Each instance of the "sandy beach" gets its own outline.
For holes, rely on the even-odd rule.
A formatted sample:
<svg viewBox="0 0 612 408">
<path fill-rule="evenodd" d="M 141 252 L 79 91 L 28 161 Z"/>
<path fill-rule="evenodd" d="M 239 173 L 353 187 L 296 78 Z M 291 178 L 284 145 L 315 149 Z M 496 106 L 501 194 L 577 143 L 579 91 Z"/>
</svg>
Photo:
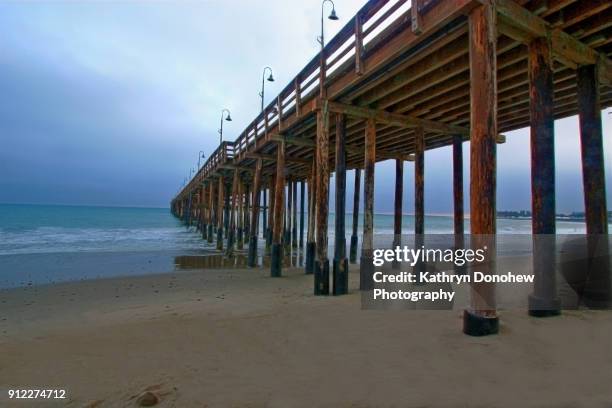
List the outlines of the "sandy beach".
<svg viewBox="0 0 612 408">
<path fill-rule="evenodd" d="M 11 406 L 131 407 L 142 392 L 151 390 L 162 399 L 158 406 L 173 407 L 611 407 L 612 349 L 612 312 L 568 311 L 558 318 L 536 319 L 517 311 L 501 312 L 502 325 L 499 335 L 476 339 L 461 334 L 461 319 L 458 311 L 361 311 L 356 267 L 351 271 L 351 295 L 339 297 L 312 297 L 312 277 L 303 275 L 303 269 L 288 269 L 282 279 L 270 279 L 265 268 L 247 270 L 200 270 L 148 276 L 105 279 L 0 290 L 0 347 L 3 353 L 0 368 L 0 405 L 7 406 L 7 388 L 64 388 L 68 399 L 61 401 L 11 401 Z"/>
</svg>

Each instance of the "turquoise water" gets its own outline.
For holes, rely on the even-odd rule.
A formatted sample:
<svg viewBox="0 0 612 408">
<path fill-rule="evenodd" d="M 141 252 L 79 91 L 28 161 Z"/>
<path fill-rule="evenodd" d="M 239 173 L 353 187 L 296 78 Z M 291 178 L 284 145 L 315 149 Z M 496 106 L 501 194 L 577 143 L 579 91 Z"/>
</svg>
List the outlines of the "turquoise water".
<svg viewBox="0 0 612 408">
<path fill-rule="evenodd" d="M 204 243 L 193 227 L 187 228 L 171 215 L 168 209 L 150 208 L 134 208 L 32 205 L 0 205 L 0 255 L 59 253 L 94 252 L 175 251 L 211 250 L 209 246 Z M 531 222 L 527 220 L 513 220 L 499 219 L 497 230 L 501 233 L 522 234 L 531 232 Z M 452 233 L 452 218 L 448 216 L 427 216 L 425 221 L 427 233 Z M 374 229 L 376 234 L 393 234 L 393 215 L 377 214 L 374 219 Z M 559 234 L 576 233 L 584 233 L 584 223 L 568 222 L 558 222 L 557 228 Z M 403 217 L 404 233 L 413 233 L 414 217 L 407 215 Z M 352 217 L 348 215 L 346 229 L 350 235 Z M 333 213 L 330 217 L 330 236 L 333 236 Z M 466 232 L 470 225 L 466 221 Z M 360 224 L 364 216 L 360 215 Z"/>
</svg>

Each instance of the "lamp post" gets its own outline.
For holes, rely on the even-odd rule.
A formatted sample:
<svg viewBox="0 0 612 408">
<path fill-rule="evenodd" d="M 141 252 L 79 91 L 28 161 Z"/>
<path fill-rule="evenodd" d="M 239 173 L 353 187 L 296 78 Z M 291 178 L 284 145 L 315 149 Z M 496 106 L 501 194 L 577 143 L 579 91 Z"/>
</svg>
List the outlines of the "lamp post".
<svg viewBox="0 0 612 408">
<path fill-rule="evenodd" d="M 319 38 L 318 37 L 318 41 L 321 45 L 321 49 L 323 50 L 325 45 L 324 36 L 324 7 L 327 2 L 331 3 L 332 7 L 331 13 L 328 17 L 329 20 L 331 20 L 335 21 L 339 19 L 337 15 L 335 10 L 335 6 L 332 0 L 324 0 L 322 1 L 321 10 L 321 34 Z"/>
<path fill-rule="evenodd" d="M 262 76 L 262 80 L 261 91 L 259 95 L 261 99 L 261 110 L 263 113 L 264 107 L 264 96 L 265 84 L 266 78 L 265 80 L 266 71 L 269 71 L 269 75 L 267 79 L 267 81 L 272 82 L 274 82 L 274 79 L 272 70 L 270 67 L 266 66 L 263 71 Z"/>
<path fill-rule="evenodd" d="M 219 131 L 220 137 L 220 144 L 222 143 L 223 135 L 223 123 L 224 119 L 229 122 L 233 121 L 232 120 L 230 111 L 227 109 L 223 109 L 221 114 L 220 127 Z M 227 116 L 225 116 L 225 113 L 227 113 Z"/>
<path fill-rule="evenodd" d="M 203 151 L 199 151 L 198 156 L 198 172 L 200 168 L 200 159 L 206 158 L 205 157 L 205 155 Z"/>
</svg>

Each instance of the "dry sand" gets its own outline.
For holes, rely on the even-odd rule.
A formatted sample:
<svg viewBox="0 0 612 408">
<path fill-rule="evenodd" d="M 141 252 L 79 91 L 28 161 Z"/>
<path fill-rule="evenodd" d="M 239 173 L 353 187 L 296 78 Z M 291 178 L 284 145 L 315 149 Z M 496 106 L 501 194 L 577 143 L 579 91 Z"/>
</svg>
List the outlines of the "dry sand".
<svg viewBox="0 0 612 408">
<path fill-rule="evenodd" d="M 0 291 L 0 406 L 72 406 L 109 407 L 136 406 L 136 396 L 149 388 L 162 397 L 160 407 L 597 407 L 612 407 L 612 312 L 571 311 L 558 318 L 534 319 L 518 311 L 502 312 L 500 335 L 474 339 L 461 334 L 461 319 L 458 311 L 360 311 L 360 295 L 354 288 L 358 279 L 355 269 L 351 272 L 352 294 L 340 297 L 312 297 L 312 277 L 303 275 L 302 269 L 285 270 L 286 277 L 276 279 L 267 278 L 268 269 L 199 271 L 140 277 L 89 281 Z M 69 399 L 62 401 L 7 401 L 6 388 L 65 388 Z"/>
</svg>

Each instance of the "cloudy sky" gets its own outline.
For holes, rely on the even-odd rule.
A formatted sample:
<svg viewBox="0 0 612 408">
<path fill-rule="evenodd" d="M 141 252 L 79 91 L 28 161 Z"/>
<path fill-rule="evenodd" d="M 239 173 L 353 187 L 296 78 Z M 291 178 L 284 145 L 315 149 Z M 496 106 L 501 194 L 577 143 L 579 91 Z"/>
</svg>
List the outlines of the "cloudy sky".
<svg viewBox="0 0 612 408">
<path fill-rule="evenodd" d="M 230 108 L 234 121 L 225 125 L 225 137 L 234 139 L 259 111 L 259 90 L 262 67 L 272 65 L 277 81 L 267 88 L 268 101 L 317 53 L 316 35 L 319 29 L 320 0 L 102 1 L 20 1 L 0 0 L 0 169 L 0 202 L 145 206 L 165 206 L 197 162 L 198 151 L 212 152 L 218 143 L 217 131 L 221 108 Z M 508 143 L 498 148 L 498 209 L 526 209 L 530 206 L 528 130 L 508 133 Z M 577 121 L 574 117 L 556 123 L 558 212 L 583 209 Z M 432 213 L 448 213 L 451 209 L 451 184 L 450 149 L 444 148 L 426 154 L 426 210 Z M 376 165 L 376 211 L 392 211 L 391 191 L 393 187 L 394 163 L 386 162 Z M 328 22 L 327 27 L 331 35 L 364 4 L 364 0 L 335 0 L 341 22 Z M 612 141 L 605 139 L 608 201 L 612 203 Z M 410 213 L 413 204 L 412 163 L 406 163 L 405 210 Z M 604 113 L 604 134 L 609 136 L 612 129 L 611 115 Z"/>
</svg>

